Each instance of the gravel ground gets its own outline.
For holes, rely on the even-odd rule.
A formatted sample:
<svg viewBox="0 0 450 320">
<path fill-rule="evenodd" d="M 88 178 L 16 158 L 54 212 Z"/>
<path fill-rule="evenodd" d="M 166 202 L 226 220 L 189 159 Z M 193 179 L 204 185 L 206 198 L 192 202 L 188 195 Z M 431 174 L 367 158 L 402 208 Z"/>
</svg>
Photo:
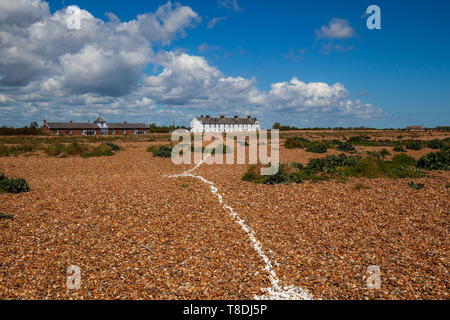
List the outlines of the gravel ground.
<svg viewBox="0 0 450 320">
<path fill-rule="evenodd" d="M 248 236 L 220 203 L 207 184 L 190 177 L 168 178 L 167 175 L 181 173 L 194 166 L 172 164 L 171 160 L 155 158 L 145 150 L 149 143 L 135 143 L 112 157 L 90 158 L 51 158 L 43 156 L 0 158 L 0 171 L 11 177 L 23 177 L 31 184 L 31 192 L 16 195 L 0 194 L 0 212 L 14 215 L 14 220 L 0 220 L 0 299 L 253 299 L 271 285 L 265 264 L 255 250 Z M 240 180 L 247 165 L 202 165 L 192 173 L 212 181 L 224 199 L 254 232 L 283 286 L 295 286 L 308 290 L 315 299 L 448 299 L 449 288 L 448 267 L 448 225 L 450 209 L 448 184 L 450 180 L 450 172 L 433 172 L 433 177 L 414 179 L 351 179 L 345 182 L 332 181 L 271 186 L 254 184 Z M 306 163 L 309 158 L 319 156 L 300 150 L 281 149 L 281 161 Z M 381 290 L 370 290 L 366 288 L 367 268 L 371 265 L 379 265 L 381 270 Z M 68 290 L 66 270 L 71 264 L 81 267 L 81 290 Z M 406 185 L 411 181 L 424 184 L 425 188 L 416 191 Z M 358 191 L 354 188 L 358 182 L 371 188 Z M 407 152 L 417 157 L 430 150 Z"/>
</svg>

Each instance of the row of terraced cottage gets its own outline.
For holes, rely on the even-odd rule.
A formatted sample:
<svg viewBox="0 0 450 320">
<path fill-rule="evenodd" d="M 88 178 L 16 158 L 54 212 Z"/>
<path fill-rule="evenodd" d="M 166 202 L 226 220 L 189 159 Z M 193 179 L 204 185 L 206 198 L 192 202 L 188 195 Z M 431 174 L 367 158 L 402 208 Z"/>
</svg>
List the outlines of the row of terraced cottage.
<svg viewBox="0 0 450 320">
<path fill-rule="evenodd" d="M 147 125 L 142 123 L 127 123 L 126 121 L 122 123 L 108 123 L 100 117 L 92 123 L 75 123 L 71 121 L 67 123 L 57 122 L 47 122 L 45 119 L 42 128 L 42 132 L 51 134 L 60 135 L 131 135 L 129 134 L 141 135 L 149 133 L 149 129 Z M 203 115 L 193 119 L 191 123 L 191 132 L 229 132 L 252 131 L 260 131 L 260 125 L 258 120 L 249 116 L 240 119 L 237 115 L 232 118 L 226 118 L 222 115 L 218 118 L 213 118 L 208 115 L 204 118 Z"/>
<path fill-rule="evenodd" d="M 150 131 L 146 124 L 132 123 L 122 122 L 124 123 L 108 123 L 100 117 L 92 123 L 75 123 L 71 121 L 67 123 L 55 122 L 48 122 L 44 120 L 42 128 L 42 132 L 58 135 L 85 135 L 89 136 L 94 135 L 126 135 L 135 134 L 139 135 L 146 134 Z"/>
</svg>

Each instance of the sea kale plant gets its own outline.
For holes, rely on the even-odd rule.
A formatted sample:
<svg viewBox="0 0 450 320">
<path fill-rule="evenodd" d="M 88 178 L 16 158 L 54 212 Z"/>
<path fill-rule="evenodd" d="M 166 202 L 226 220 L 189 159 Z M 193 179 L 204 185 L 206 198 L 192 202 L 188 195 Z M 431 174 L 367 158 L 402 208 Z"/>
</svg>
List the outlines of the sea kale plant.
<svg viewBox="0 0 450 320">
<path fill-rule="evenodd" d="M 20 178 L 14 179 L 7 178 L 2 172 L 0 175 L 0 193 L 17 193 L 26 192 L 30 191 L 30 187 L 28 183 L 25 179 Z"/>
<path fill-rule="evenodd" d="M 446 148 L 438 152 L 432 152 L 425 155 L 420 158 L 417 163 L 417 167 L 429 170 L 450 170 L 450 149 Z"/>
<path fill-rule="evenodd" d="M 170 158 L 172 153 L 172 147 L 170 146 L 160 146 L 157 150 L 153 152 L 153 154 L 155 157 Z"/>
</svg>

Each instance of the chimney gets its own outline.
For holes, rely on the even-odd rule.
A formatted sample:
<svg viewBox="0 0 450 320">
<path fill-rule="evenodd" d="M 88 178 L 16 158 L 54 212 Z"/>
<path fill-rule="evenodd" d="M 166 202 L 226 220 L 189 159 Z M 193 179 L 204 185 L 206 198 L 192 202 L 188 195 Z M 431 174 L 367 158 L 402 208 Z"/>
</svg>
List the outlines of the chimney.
<svg viewBox="0 0 450 320">
<path fill-rule="evenodd" d="M 239 118 L 236 114 L 234 117 L 234 119 L 238 119 Z"/>
<path fill-rule="evenodd" d="M 124 124 L 127 124 L 127 121 L 124 121 Z"/>
<path fill-rule="evenodd" d="M 220 118 L 222 118 L 222 119 L 226 117 L 223 115 L 221 115 Z"/>
<path fill-rule="evenodd" d="M 210 115 L 206 115 L 206 118 L 210 118 Z"/>
<path fill-rule="evenodd" d="M 251 119 L 251 116 L 249 115 L 248 114 L 247 119 Z"/>
<path fill-rule="evenodd" d="M 71 119 L 70 123 L 72 124 L 73 123 Z"/>
<path fill-rule="evenodd" d="M 202 116 L 201 114 L 200 118 L 204 118 L 203 114 Z"/>
</svg>

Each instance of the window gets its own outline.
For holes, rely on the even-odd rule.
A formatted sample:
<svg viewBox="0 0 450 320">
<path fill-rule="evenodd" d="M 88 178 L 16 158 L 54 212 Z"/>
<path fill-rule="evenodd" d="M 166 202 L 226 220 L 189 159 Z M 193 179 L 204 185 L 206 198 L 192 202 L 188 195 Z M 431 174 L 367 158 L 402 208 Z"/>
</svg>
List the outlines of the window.
<svg viewBox="0 0 450 320">
<path fill-rule="evenodd" d="M 72 135 L 72 130 L 70 128 L 68 131 L 68 135 Z"/>
<path fill-rule="evenodd" d="M 115 135 L 115 130 L 111 130 L 111 134 L 114 135 Z"/>
<path fill-rule="evenodd" d="M 83 130 L 82 133 L 84 135 L 90 136 L 92 135 L 96 135 L 96 131 L 94 130 Z"/>
<path fill-rule="evenodd" d="M 140 135 L 145 134 L 145 130 L 134 130 L 134 134 Z"/>
<path fill-rule="evenodd" d="M 100 131 L 101 135 L 107 135 L 108 133 L 108 129 L 101 128 L 103 129 L 100 130 L 101 132 Z"/>
<path fill-rule="evenodd" d="M 57 135 L 59 135 L 59 130 L 57 128 L 55 131 L 56 136 Z"/>
<path fill-rule="evenodd" d="M 126 135 L 126 129 L 123 129 L 123 134 Z"/>
</svg>

